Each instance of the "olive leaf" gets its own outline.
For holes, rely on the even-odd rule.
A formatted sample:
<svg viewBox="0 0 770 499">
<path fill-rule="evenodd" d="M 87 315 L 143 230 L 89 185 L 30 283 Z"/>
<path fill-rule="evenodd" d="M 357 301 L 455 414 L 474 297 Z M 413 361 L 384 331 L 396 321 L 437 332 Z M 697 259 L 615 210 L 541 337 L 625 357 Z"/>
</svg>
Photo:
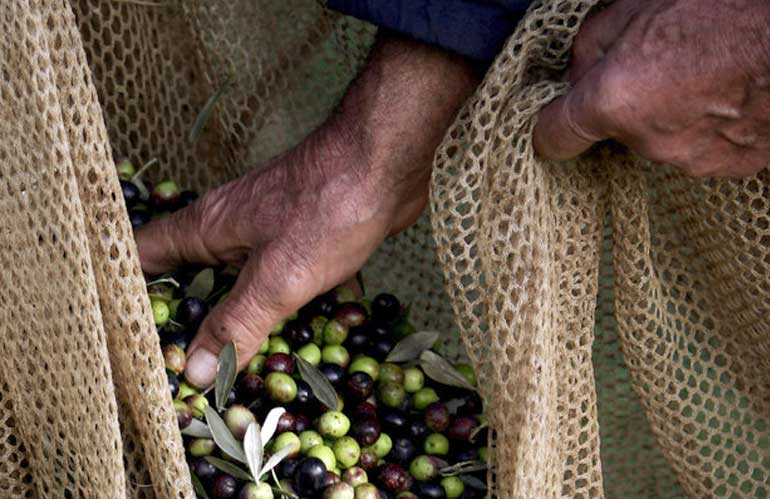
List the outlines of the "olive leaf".
<svg viewBox="0 0 770 499">
<path fill-rule="evenodd" d="M 356 280 L 359 287 L 361 291 L 362 295 L 366 296 L 365 287 L 363 273 L 359 270 L 356 274 Z"/>
<path fill-rule="evenodd" d="M 477 390 L 471 385 L 470 385 L 463 375 L 456 370 L 452 364 L 438 354 L 429 350 L 425 350 L 420 356 L 420 364 L 426 375 L 435 381 L 443 384 L 467 389 L 473 391 Z"/>
<path fill-rule="evenodd" d="M 299 499 L 299 496 L 298 496 L 283 489 L 279 487 L 271 487 L 273 493 L 278 495 L 278 497 L 282 497 L 290 499 Z"/>
<path fill-rule="evenodd" d="M 486 490 L 487 488 L 486 484 L 481 480 L 471 475 L 459 475 L 460 480 L 466 485 L 473 489 L 480 490 Z"/>
<path fill-rule="evenodd" d="M 443 476 L 452 476 L 464 473 L 468 473 L 485 470 L 489 467 L 486 464 L 480 461 L 462 461 L 450 466 L 445 467 L 440 469 L 440 474 Z"/>
<path fill-rule="evenodd" d="M 161 284 L 169 284 L 176 288 L 180 288 L 180 285 L 174 278 L 170 277 L 164 277 L 152 281 L 147 283 L 146 286 L 148 288 L 154 285 Z"/>
<path fill-rule="evenodd" d="M 286 411 L 283 407 L 275 407 L 267 415 L 261 429 L 261 440 L 264 447 L 271 440 L 277 428 L 280 418 Z"/>
<path fill-rule="evenodd" d="M 455 415 L 458 409 L 464 405 L 465 405 L 466 401 L 462 399 L 451 399 L 445 403 L 450 414 Z"/>
<path fill-rule="evenodd" d="M 191 472 L 191 479 L 193 487 L 197 495 L 203 499 L 210 499 L 204 487 L 199 478 L 195 473 Z"/>
<path fill-rule="evenodd" d="M 221 471 L 241 480 L 252 481 L 251 475 L 237 466 L 227 461 L 211 456 L 206 456 L 205 460 Z"/>
<path fill-rule="evenodd" d="M 286 457 L 297 450 L 298 442 L 294 442 L 286 446 L 285 446 L 276 452 L 268 459 L 260 473 L 260 477 L 265 474 L 271 471 L 276 466 Z"/>
<path fill-rule="evenodd" d="M 432 331 L 421 331 L 407 336 L 396 344 L 387 357 L 385 362 L 404 362 L 418 358 L 422 352 L 428 350 L 435 344 L 439 337 L 439 333 Z"/>
<path fill-rule="evenodd" d="M 235 343 L 231 341 L 223 347 L 219 355 L 215 384 L 215 400 L 216 406 L 220 411 L 224 410 L 230 393 L 233 387 L 237 377 L 238 358 Z"/>
<path fill-rule="evenodd" d="M 149 190 L 144 183 L 140 178 L 136 178 L 132 181 L 139 191 L 140 193 L 140 198 L 145 201 L 149 199 L 150 195 L 150 191 Z"/>
<path fill-rule="evenodd" d="M 181 430 L 181 434 L 197 438 L 212 438 L 212 434 L 210 430 L 206 424 L 201 421 L 197 419 L 193 418 L 191 423 L 185 428 Z"/>
<path fill-rule="evenodd" d="M 194 122 L 188 138 L 191 143 L 195 143 L 199 138 L 213 113 L 215 105 L 229 88 L 231 84 L 231 80 L 229 76 L 216 92 L 207 100 Z"/>
<path fill-rule="evenodd" d="M 218 447 L 234 459 L 246 464 L 247 460 L 241 444 L 236 440 L 214 408 L 207 406 L 205 409 L 205 416 L 213 438 Z"/>
<path fill-rule="evenodd" d="M 213 289 L 215 279 L 214 270 L 211 268 L 206 268 L 195 275 L 189 286 L 187 288 L 185 295 L 187 297 L 195 297 L 204 300 L 210 295 Z"/>
<path fill-rule="evenodd" d="M 328 380 L 317 368 L 295 353 L 294 356 L 296 359 L 300 374 L 303 380 L 307 382 L 316 398 L 324 405 L 328 408 L 334 410 L 337 406 L 337 395 L 335 390 Z"/>
<path fill-rule="evenodd" d="M 262 465 L 263 453 L 263 445 L 266 444 L 262 440 L 258 423 L 251 422 L 249 425 L 245 434 L 243 444 L 246 457 L 248 462 L 248 466 L 254 481 L 258 482 Z"/>
</svg>

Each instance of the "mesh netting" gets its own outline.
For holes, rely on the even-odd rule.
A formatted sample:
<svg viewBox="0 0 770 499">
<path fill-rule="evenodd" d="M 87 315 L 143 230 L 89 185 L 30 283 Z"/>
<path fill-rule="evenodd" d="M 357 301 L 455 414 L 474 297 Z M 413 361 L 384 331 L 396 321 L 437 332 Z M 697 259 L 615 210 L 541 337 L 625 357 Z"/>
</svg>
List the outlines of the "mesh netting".
<svg viewBox="0 0 770 499">
<path fill-rule="evenodd" d="M 593 1 L 538 1 L 451 129 L 437 156 L 431 216 L 381 247 L 366 268 L 369 291 L 393 290 L 410 303 L 417 325 L 443 331 L 445 352 L 468 356 L 478 368 L 493 431 L 497 497 L 767 497 L 770 487 L 770 337 L 764 317 L 770 307 L 770 196 L 767 172 L 743 181 L 690 180 L 616 150 L 600 150 L 572 164 L 546 164 L 533 157 L 530 138 L 535 111 L 564 89 L 557 76 L 566 64 L 571 39 Z M 171 176 L 186 188 L 206 190 L 291 147 L 326 118 L 364 61 L 374 34 L 372 27 L 326 11 L 314 0 L 201 0 L 156 2 L 145 0 L 8 0 L 0 22 L 0 205 L 4 213 L 0 241 L 0 485 L 3 497 L 193 497 L 142 275 L 113 167 L 113 156 L 127 156 L 140 163 L 158 157 L 161 167 L 149 173 L 156 179 Z M 201 139 L 193 144 L 186 136 L 209 96 L 224 88 L 225 94 Z"/>
</svg>

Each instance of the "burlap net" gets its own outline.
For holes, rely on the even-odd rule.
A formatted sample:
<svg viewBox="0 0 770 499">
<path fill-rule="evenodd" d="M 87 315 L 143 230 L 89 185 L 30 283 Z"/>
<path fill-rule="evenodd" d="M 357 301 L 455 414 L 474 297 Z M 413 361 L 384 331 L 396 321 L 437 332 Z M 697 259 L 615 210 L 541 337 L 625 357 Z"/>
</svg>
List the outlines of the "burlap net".
<svg viewBox="0 0 770 499">
<path fill-rule="evenodd" d="M 447 354 L 461 356 L 460 337 L 479 373 L 494 433 L 495 486 L 498 497 L 767 497 L 770 490 L 770 337 L 764 317 L 770 307 L 770 197 L 767 172 L 743 181 L 687 180 L 671 169 L 637 160 L 620 150 L 604 149 L 568 165 L 544 164 L 533 157 L 529 135 L 536 110 L 564 89 L 557 81 L 574 34 L 593 1 L 538 1 L 449 133 L 437 156 L 431 207 L 439 258 L 447 277 L 446 297 L 428 216 L 401 237 L 385 243 L 367 267 L 370 289 L 393 289 L 410 301 L 417 324 L 445 331 Z M 0 497 L 193 497 L 143 283 L 113 167 L 113 154 L 143 162 L 157 156 L 162 165 L 150 177 L 172 176 L 189 188 L 206 189 L 291 146 L 324 119 L 364 61 L 373 28 L 325 11 L 315 0 L 198 0 L 157 2 L 149 0 L 6 0 L 0 13 L 0 196 L 2 219 L 0 237 Z M 192 146 L 185 136 L 206 99 L 227 81 L 230 86 L 202 140 Z"/>
</svg>

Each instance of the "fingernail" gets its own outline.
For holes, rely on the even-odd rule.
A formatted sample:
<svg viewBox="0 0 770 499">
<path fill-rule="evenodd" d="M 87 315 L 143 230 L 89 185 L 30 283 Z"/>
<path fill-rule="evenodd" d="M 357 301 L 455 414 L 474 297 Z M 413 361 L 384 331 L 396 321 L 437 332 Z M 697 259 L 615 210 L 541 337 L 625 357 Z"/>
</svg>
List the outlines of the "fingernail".
<svg viewBox="0 0 770 499">
<path fill-rule="evenodd" d="M 217 360 L 217 356 L 204 348 L 199 348 L 193 352 L 187 362 L 185 373 L 186 379 L 196 386 L 202 387 L 210 385 L 216 375 Z"/>
</svg>

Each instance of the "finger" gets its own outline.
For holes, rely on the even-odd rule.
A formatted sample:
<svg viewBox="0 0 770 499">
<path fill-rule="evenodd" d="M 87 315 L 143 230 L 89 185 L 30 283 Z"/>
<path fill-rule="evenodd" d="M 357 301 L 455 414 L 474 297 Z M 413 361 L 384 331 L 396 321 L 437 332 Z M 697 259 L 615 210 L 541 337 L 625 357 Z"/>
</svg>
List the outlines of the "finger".
<svg viewBox="0 0 770 499">
<path fill-rule="evenodd" d="M 150 274 L 158 274 L 172 270 L 184 262 L 193 262 L 212 265 L 218 262 L 208 249 L 203 238 L 202 225 L 200 211 L 196 203 L 184 209 L 150 223 L 137 229 L 135 235 L 140 260 L 144 272 Z"/>
<path fill-rule="evenodd" d="M 583 23 L 575 39 L 572 50 L 572 55 L 568 77 L 573 84 L 583 78 L 587 72 L 603 59 L 606 53 L 627 28 L 639 7 L 639 0 L 623 0 L 615 2 L 609 6 L 590 15 Z"/>
<path fill-rule="evenodd" d="M 542 157 L 553 160 L 560 160 L 573 158 L 584 152 L 597 142 L 608 138 L 606 131 L 605 120 L 608 96 L 603 94 L 602 86 L 604 63 L 596 66 L 566 94 L 547 105 L 539 112 L 533 135 L 533 145 L 536 153 Z"/>
<path fill-rule="evenodd" d="M 231 341 L 235 341 L 239 359 L 239 368 L 244 368 L 277 323 L 306 303 L 322 290 L 316 274 L 295 259 L 296 253 L 276 248 L 267 248 L 255 254 L 248 260 L 226 300 L 214 308 L 202 324 L 190 346 L 185 378 L 198 387 L 208 386 L 214 381 L 218 354 L 222 347 Z"/>
</svg>

